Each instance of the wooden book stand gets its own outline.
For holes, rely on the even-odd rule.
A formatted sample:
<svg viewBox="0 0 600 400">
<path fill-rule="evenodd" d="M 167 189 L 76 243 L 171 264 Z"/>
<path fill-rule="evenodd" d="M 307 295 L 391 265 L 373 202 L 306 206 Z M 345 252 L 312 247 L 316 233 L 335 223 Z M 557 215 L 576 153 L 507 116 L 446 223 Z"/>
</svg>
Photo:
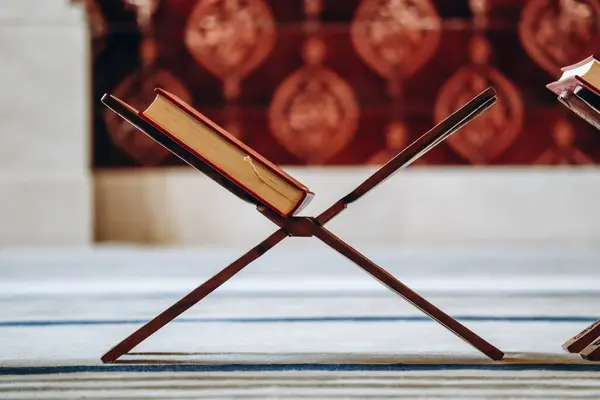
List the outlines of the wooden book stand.
<svg viewBox="0 0 600 400">
<path fill-rule="evenodd" d="M 600 88 L 594 82 L 588 68 L 595 68 L 592 66 L 598 62 L 595 57 L 592 55 L 574 64 L 565 66 L 561 68 L 562 75 L 559 79 L 546 85 L 546 88 L 558 96 L 559 102 L 583 119 L 598 129 L 600 129 Z"/>
<path fill-rule="evenodd" d="M 568 352 L 573 353 L 578 353 L 585 359 L 591 361 L 600 361 L 600 319 L 589 326 L 577 335 L 565 342 L 562 347 Z M 574 92 L 566 90 L 557 98 L 560 102 L 594 127 L 600 130 L 600 113 L 592 106 Z M 598 96 L 596 89 L 587 85 L 581 85 L 588 90 L 588 96 Z"/>
<path fill-rule="evenodd" d="M 582 358 L 592 361 L 600 361 L 600 320 L 598 320 L 573 337 L 563 344 L 563 349 L 570 353 L 579 353 Z"/>
<path fill-rule="evenodd" d="M 123 340 L 100 358 L 105 363 L 114 362 L 184 312 L 222 285 L 249 264 L 261 256 L 287 237 L 316 237 L 334 250 L 346 257 L 383 284 L 439 323 L 493 360 L 501 360 L 505 354 L 422 297 L 325 228 L 324 225 L 344 210 L 350 204 L 356 201 L 396 172 L 406 167 L 436 145 L 493 105 L 496 101 L 496 92 L 490 87 L 474 98 L 468 103 L 422 136 L 378 170 L 349 194 L 338 201 L 317 217 L 303 217 L 297 216 L 285 218 L 264 206 L 258 199 L 254 198 L 185 149 L 178 145 L 158 130 L 137 116 L 133 109 L 110 95 L 105 95 L 102 100 L 106 106 L 175 154 L 187 163 L 201 171 L 243 200 L 254 204 L 263 215 L 279 227 L 274 233 L 194 290 Z"/>
<path fill-rule="evenodd" d="M 559 94 L 557 100 L 581 118 L 589 123 L 597 129 L 600 129 L 600 113 L 597 108 L 600 103 L 600 91 L 595 87 L 578 77 L 576 77 L 571 83 L 565 83 L 564 85 L 559 82 L 548 85 L 550 89 Z M 579 353 L 582 358 L 592 361 L 600 361 L 600 319 L 570 339 L 563 344 L 563 349 L 570 353 Z"/>
</svg>

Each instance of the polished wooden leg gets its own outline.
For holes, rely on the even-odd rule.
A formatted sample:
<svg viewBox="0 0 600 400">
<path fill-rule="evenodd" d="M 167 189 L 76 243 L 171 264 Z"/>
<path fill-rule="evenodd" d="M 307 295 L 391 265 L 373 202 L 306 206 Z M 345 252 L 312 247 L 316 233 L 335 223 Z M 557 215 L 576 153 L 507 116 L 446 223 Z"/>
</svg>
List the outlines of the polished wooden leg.
<svg viewBox="0 0 600 400">
<path fill-rule="evenodd" d="M 597 337 L 591 344 L 586 347 L 580 352 L 580 356 L 584 359 L 588 360 L 589 361 L 600 361 L 600 337 Z"/>
<path fill-rule="evenodd" d="M 133 333 L 103 355 L 100 359 L 105 363 L 115 362 L 118 358 L 127 353 L 160 329 L 204 298 L 231 278 L 245 267 L 265 253 L 289 235 L 283 229 L 279 229 L 262 242 L 250 250 L 242 256 L 184 297 Z"/>
<path fill-rule="evenodd" d="M 377 265 L 345 242 L 323 227 L 319 227 L 314 230 L 314 235 L 326 244 L 352 261 L 381 283 L 386 286 L 462 339 L 486 355 L 493 360 L 500 360 L 504 357 L 504 353 L 486 341 L 405 285 L 385 270 Z"/>
<path fill-rule="evenodd" d="M 597 339 L 600 338 L 600 319 L 594 323 L 585 328 L 585 329 L 572 338 L 565 342 L 562 347 L 566 351 L 570 353 L 579 353 Z"/>
</svg>

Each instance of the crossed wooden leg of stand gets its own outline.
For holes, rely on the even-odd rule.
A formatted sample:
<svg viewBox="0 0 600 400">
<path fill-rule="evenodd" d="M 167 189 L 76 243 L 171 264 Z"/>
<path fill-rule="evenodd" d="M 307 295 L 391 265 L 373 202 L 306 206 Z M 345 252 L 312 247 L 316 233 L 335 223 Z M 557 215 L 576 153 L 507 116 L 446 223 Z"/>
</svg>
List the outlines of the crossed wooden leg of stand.
<svg viewBox="0 0 600 400">
<path fill-rule="evenodd" d="M 578 334 L 563 344 L 563 349 L 570 353 L 579 353 L 583 359 L 594 361 L 600 361 L 600 319 L 586 328 Z"/>
<path fill-rule="evenodd" d="M 336 251 L 345 256 L 383 284 L 493 360 L 501 360 L 504 355 L 501 351 L 449 316 L 329 231 L 324 228 L 325 224 L 344 210 L 351 203 L 356 201 L 398 171 L 405 168 L 436 145 L 493 105 L 497 99 L 493 88 L 489 88 L 416 140 L 347 195 L 317 217 L 298 217 L 284 218 L 260 206 L 259 211 L 277 225 L 279 229 L 234 262 L 126 338 L 101 357 L 102 361 L 106 363 L 115 361 L 222 285 L 249 264 L 261 256 L 288 236 L 310 237 L 314 236 Z M 135 121 L 140 119 L 118 103 L 110 106 Z M 192 160 L 190 165 L 197 165 L 198 169 L 204 172 L 208 169 L 201 163 L 197 164 Z M 182 156 L 185 161 L 190 157 Z M 137 121 L 144 127 L 143 121 Z"/>
<path fill-rule="evenodd" d="M 258 210 L 280 228 L 245 254 L 136 331 L 102 356 L 102 361 L 106 363 L 114 362 L 171 321 L 197 303 L 223 284 L 244 268 L 276 245 L 288 236 L 305 237 L 315 236 L 327 245 L 352 261 L 369 274 L 376 279 L 442 325 L 493 360 L 502 360 L 504 353 L 461 324 L 405 285 L 393 276 L 336 236 L 324 227 L 326 223 L 345 209 L 348 203 L 342 199 L 316 218 L 310 217 L 299 217 L 283 218 L 264 208 Z"/>
</svg>

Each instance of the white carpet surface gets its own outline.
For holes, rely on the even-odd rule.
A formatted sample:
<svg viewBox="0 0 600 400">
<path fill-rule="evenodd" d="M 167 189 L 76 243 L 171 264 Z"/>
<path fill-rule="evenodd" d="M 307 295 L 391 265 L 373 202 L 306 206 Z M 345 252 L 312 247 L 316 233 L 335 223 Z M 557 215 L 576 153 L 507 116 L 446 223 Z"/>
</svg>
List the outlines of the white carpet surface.
<svg viewBox="0 0 600 400">
<path fill-rule="evenodd" d="M 404 282 L 508 354 L 502 362 L 492 362 L 341 257 L 310 241 L 296 240 L 294 244 L 283 243 L 233 278 L 230 282 L 136 348 L 118 364 L 104 365 L 99 361 L 102 354 L 134 330 L 243 253 L 245 249 L 167 250 L 110 247 L 93 249 L 1 249 L 0 258 L 0 398 L 468 398 L 600 398 L 600 363 L 585 362 L 578 356 L 564 353 L 560 344 L 600 317 L 600 250 L 551 248 L 531 249 L 503 248 L 471 249 L 359 249 Z"/>
</svg>

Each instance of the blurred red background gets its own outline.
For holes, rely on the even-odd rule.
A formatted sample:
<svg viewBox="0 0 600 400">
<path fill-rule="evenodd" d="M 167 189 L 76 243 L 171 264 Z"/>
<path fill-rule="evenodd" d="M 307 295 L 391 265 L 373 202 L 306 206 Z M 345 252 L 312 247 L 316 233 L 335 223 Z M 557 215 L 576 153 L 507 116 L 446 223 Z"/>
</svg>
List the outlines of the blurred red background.
<svg viewBox="0 0 600 400">
<path fill-rule="evenodd" d="M 493 86 L 500 96 L 496 106 L 424 157 L 417 165 L 518 165 L 593 164 L 600 161 L 600 134 L 560 105 L 544 85 L 560 76 L 560 67 L 580 60 L 596 52 L 600 43 L 600 4 L 598 0 L 305 0 L 99 0 L 87 2 L 93 43 L 93 168 L 143 168 L 182 165 L 179 160 L 108 112 L 99 101 L 103 93 L 111 92 L 143 110 L 153 98 L 154 86 L 170 90 L 279 165 L 344 165 L 381 164 L 487 86 Z"/>
</svg>

